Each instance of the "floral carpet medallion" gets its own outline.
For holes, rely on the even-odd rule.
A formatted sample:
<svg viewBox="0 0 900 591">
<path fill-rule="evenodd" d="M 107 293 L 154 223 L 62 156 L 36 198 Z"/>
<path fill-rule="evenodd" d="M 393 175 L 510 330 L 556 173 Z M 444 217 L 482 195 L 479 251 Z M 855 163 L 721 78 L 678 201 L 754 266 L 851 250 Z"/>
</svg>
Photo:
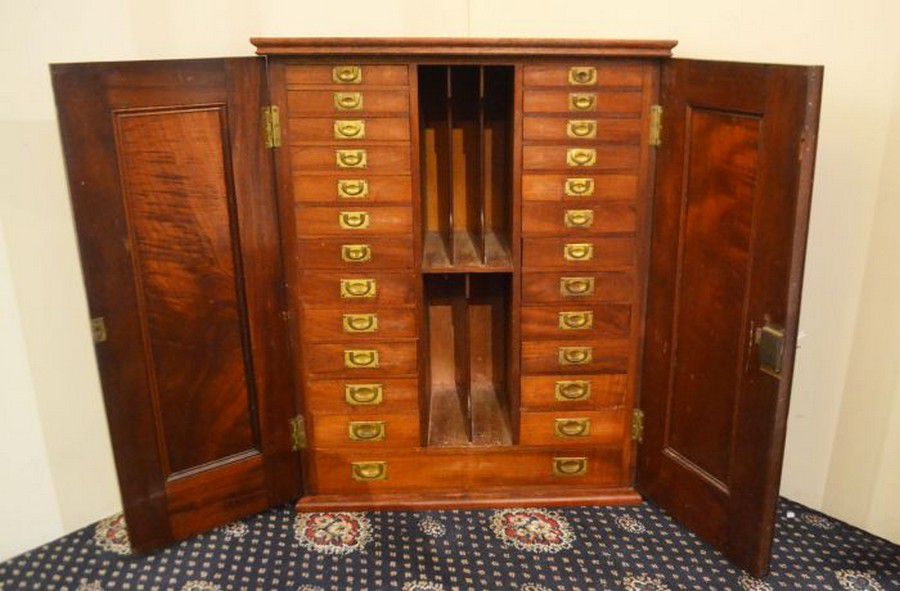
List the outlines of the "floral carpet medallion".
<svg viewBox="0 0 900 591">
<path fill-rule="evenodd" d="M 534 552 L 555 553 L 571 547 L 574 536 L 567 522 L 558 513 L 539 509 L 506 509 L 495 511 L 491 519 L 491 527 L 496 536 L 506 543 L 514 546 L 519 549 Z"/>
<path fill-rule="evenodd" d="M 304 547 L 311 550 L 327 554 L 342 555 L 354 552 L 364 547 L 371 539 L 369 520 L 364 513 L 338 512 L 329 512 L 325 513 L 311 513 L 299 514 L 296 518 L 294 529 L 296 539 Z"/>
</svg>

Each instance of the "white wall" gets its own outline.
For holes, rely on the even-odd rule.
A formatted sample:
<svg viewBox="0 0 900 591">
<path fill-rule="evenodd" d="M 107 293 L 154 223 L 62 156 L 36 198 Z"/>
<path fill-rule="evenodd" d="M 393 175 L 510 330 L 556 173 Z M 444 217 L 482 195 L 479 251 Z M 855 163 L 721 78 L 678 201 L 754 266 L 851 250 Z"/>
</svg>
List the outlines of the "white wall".
<svg viewBox="0 0 900 591">
<path fill-rule="evenodd" d="M 897 284 L 879 280 L 892 260 L 889 230 L 899 224 L 896 176 L 886 150 L 892 114 L 896 121 L 898 47 L 894 40 L 900 4 L 887 0 L 758 0 L 753 3 L 723 0 L 641 1 L 573 0 L 563 3 L 532 0 L 382 0 L 344 0 L 340 2 L 133 0 L 5 2 L 0 9 L 0 38 L 4 74 L 0 89 L 0 219 L 4 228 L 9 270 L 0 274 L 3 319 L 2 356 L 17 371 L 0 373 L 5 422 L 27 430 L 13 447 L 3 445 L 0 491 L 20 491 L 22 455 L 51 478 L 52 490 L 38 476 L 30 485 L 49 494 L 3 494 L 9 515 L 33 514 L 41 526 L 27 539 L 14 522 L 0 521 L 0 538 L 11 541 L 0 550 L 1 557 L 114 512 L 119 503 L 92 349 L 47 70 L 48 62 L 250 55 L 249 37 L 270 35 L 623 37 L 680 39 L 676 56 L 821 64 L 826 66 L 822 120 L 801 328 L 806 335 L 798 359 L 782 490 L 785 495 L 815 507 L 827 506 L 843 517 L 898 538 L 896 508 L 884 491 L 898 489 L 893 467 L 900 463 L 897 432 L 900 390 L 886 373 L 895 363 L 883 350 L 877 362 L 866 355 L 883 337 L 879 309 L 892 310 L 884 290 Z M 865 470 L 865 515 L 851 509 L 845 486 L 853 465 L 832 452 L 836 434 L 878 460 Z M 866 374 L 848 372 L 851 351 L 855 369 L 862 363 L 880 376 L 875 388 L 881 437 L 864 437 L 867 421 L 838 420 L 840 411 L 870 389 Z M 884 230 L 871 232 L 876 208 Z M 8 307 L 17 312 L 19 328 L 9 322 Z M 857 320 L 862 294 L 865 313 Z"/>
</svg>

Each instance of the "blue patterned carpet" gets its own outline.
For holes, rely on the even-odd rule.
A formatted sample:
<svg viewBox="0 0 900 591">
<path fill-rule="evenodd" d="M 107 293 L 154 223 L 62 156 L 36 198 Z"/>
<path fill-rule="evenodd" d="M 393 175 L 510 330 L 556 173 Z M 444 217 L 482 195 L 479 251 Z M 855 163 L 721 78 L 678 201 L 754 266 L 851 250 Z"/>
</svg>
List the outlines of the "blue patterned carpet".
<svg viewBox="0 0 900 591">
<path fill-rule="evenodd" d="M 0 591 L 27 589 L 83 591 L 118 590 L 226 591 L 283 589 L 292 591 L 359 590 L 437 591 L 466 590 L 554 591 L 623 590 L 627 591 L 815 589 L 830 590 L 900 590 L 900 547 L 788 501 L 781 501 L 772 572 L 766 579 L 753 579 L 738 570 L 653 505 L 555 510 L 521 509 L 416 513 L 322 513 L 297 516 L 290 507 L 278 508 L 229 525 L 146 557 L 131 556 L 122 518 L 115 516 L 0 564 Z"/>
</svg>

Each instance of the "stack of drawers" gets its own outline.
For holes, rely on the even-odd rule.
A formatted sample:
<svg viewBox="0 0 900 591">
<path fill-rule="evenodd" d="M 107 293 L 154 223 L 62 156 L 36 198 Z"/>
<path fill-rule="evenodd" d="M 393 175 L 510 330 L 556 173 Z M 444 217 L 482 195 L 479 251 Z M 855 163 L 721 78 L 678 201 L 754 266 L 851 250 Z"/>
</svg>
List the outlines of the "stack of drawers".
<svg viewBox="0 0 900 591">
<path fill-rule="evenodd" d="M 379 478 L 377 462 L 366 462 L 367 454 L 388 448 L 411 448 L 419 445 L 416 302 L 419 290 L 413 268 L 413 231 L 409 102 L 409 73 L 407 65 L 369 65 L 317 64 L 289 66 L 286 71 L 288 123 L 300 275 L 298 285 L 305 404 L 309 420 L 309 444 L 315 454 L 322 450 L 341 459 L 350 481 L 351 471 L 362 480 Z"/>
</svg>

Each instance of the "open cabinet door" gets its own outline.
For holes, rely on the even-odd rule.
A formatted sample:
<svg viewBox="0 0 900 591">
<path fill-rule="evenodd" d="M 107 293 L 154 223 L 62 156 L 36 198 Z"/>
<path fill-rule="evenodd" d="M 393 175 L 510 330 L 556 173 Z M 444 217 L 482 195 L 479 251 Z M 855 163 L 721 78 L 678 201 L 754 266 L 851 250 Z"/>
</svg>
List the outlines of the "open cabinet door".
<svg viewBox="0 0 900 591">
<path fill-rule="evenodd" d="M 813 169 L 822 73 L 821 68 L 674 60 L 664 63 L 661 88 L 664 117 L 661 146 L 658 150 L 641 407 L 645 414 L 644 443 L 640 450 L 637 480 L 640 491 L 744 569 L 759 576 L 768 570 L 781 468 L 797 328 Z"/>
<path fill-rule="evenodd" d="M 261 58 L 60 65 L 51 68 L 104 399 L 130 540 L 135 550 L 146 551 L 292 499 L 300 493 L 299 459 L 292 451 L 290 425 L 294 406 L 281 298 L 282 279 L 270 151 L 265 148 L 260 122 L 265 88 L 265 63 Z"/>
</svg>

